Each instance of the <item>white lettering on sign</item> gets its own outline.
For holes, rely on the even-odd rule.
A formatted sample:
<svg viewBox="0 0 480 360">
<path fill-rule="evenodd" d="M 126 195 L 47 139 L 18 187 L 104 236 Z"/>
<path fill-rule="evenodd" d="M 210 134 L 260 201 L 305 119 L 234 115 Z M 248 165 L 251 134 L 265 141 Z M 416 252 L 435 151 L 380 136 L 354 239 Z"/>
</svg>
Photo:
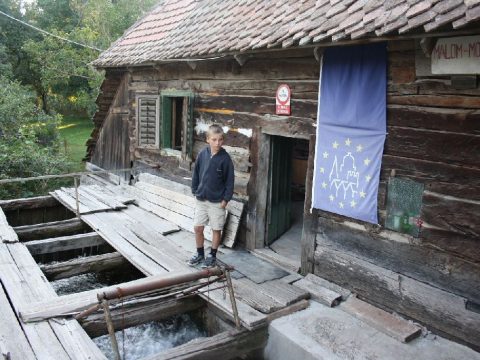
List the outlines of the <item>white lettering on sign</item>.
<svg viewBox="0 0 480 360">
<path fill-rule="evenodd" d="M 288 85 L 286 84 L 282 84 L 277 88 L 276 97 L 276 114 L 279 115 L 290 115 L 291 113 L 290 103 L 291 95 L 291 91 Z"/>
<path fill-rule="evenodd" d="M 432 52 L 431 58 L 432 74 L 480 74 L 480 36 L 469 36 L 465 37 L 442 38 L 438 40 Z"/>
</svg>

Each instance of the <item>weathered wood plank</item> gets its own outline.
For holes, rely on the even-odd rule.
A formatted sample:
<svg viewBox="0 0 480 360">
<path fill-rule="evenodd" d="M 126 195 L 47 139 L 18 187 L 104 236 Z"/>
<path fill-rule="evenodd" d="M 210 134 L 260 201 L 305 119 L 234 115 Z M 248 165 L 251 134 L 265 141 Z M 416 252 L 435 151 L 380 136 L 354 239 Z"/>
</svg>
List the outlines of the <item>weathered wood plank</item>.
<svg viewBox="0 0 480 360">
<path fill-rule="evenodd" d="M 440 229 L 424 226 L 421 231 L 420 238 L 418 239 L 419 245 L 443 251 L 449 253 L 476 263 L 480 263 L 480 239 L 477 237 L 469 237 L 454 231 L 455 229 L 450 230 Z"/>
<path fill-rule="evenodd" d="M 31 225 L 19 226 L 13 228 L 21 241 L 38 240 L 58 236 L 65 236 L 79 233 L 88 229 L 88 227 L 78 218 L 70 219 L 46 223 Z"/>
<path fill-rule="evenodd" d="M 68 194 L 69 193 L 62 190 L 56 190 L 50 193 L 52 196 L 67 208 L 71 210 L 76 213 L 77 207 L 76 209 L 76 205 L 75 194 L 73 197 Z M 89 207 L 79 201 L 81 200 L 79 199 L 78 209 L 81 214 L 85 214 L 90 212 L 91 210 Z"/>
<path fill-rule="evenodd" d="M 68 261 L 56 263 L 51 265 L 41 265 L 40 268 L 51 282 L 52 281 L 66 278 L 77 275 L 93 272 L 98 272 L 116 268 L 129 263 L 119 252 L 114 252 L 105 254 L 90 256 L 82 258 L 76 258 Z"/>
<path fill-rule="evenodd" d="M 258 96 L 218 95 L 214 95 L 203 93 L 201 93 L 195 97 L 195 108 L 210 109 L 216 109 L 229 110 L 233 112 L 239 112 L 257 114 L 275 114 L 275 103 L 274 92 L 270 97 L 262 96 Z M 300 117 L 315 119 L 317 115 L 317 100 L 298 99 L 292 100 L 292 107 L 294 115 Z"/>
<path fill-rule="evenodd" d="M 144 226 L 148 223 L 148 227 L 160 234 L 165 235 L 178 231 L 180 231 L 180 227 L 159 217 L 148 211 L 142 209 L 137 206 L 129 206 L 124 212 L 126 214 L 137 222 L 138 226 Z"/>
<path fill-rule="evenodd" d="M 295 273 L 299 270 L 300 266 L 300 261 L 296 261 L 292 260 L 280 255 L 274 251 L 268 248 L 262 248 L 258 249 L 252 250 L 252 254 L 270 262 L 277 264 L 279 266 Z"/>
<path fill-rule="evenodd" d="M 55 317 L 63 317 L 71 315 L 75 315 L 88 308 L 98 303 L 97 294 L 117 289 L 120 286 L 140 286 L 162 278 L 186 274 L 183 270 L 177 273 L 173 272 L 156 275 L 134 280 L 120 284 L 105 287 L 72 294 L 65 295 L 46 300 L 39 300 L 22 306 L 20 310 L 20 316 L 24 322 L 36 322 Z"/>
<path fill-rule="evenodd" d="M 110 309 L 114 328 L 118 331 L 124 327 L 127 328 L 155 321 L 161 321 L 178 314 L 186 313 L 200 309 L 205 306 L 205 302 L 198 297 L 183 298 L 166 301 L 155 297 L 135 300 L 130 300 L 120 306 Z M 104 335 L 108 333 L 105 321 L 105 317 L 103 313 L 96 313 L 80 321 L 80 323 L 89 336 L 96 337 Z"/>
<path fill-rule="evenodd" d="M 115 210 L 120 209 L 126 208 L 126 205 L 122 202 L 118 200 L 114 196 L 110 195 L 107 191 L 102 191 L 100 187 L 96 186 L 92 186 L 80 185 L 79 190 L 83 196 L 89 195 L 98 201 Z"/>
<path fill-rule="evenodd" d="M 394 95 L 389 95 L 386 101 L 390 104 L 399 105 L 427 106 L 438 107 L 477 109 L 480 109 L 480 100 L 476 97 L 453 95 L 401 95 L 402 96 Z"/>
<path fill-rule="evenodd" d="M 33 209 L 53 207 L 59 205 L 56 199 L 50 195 L 46 195 L 48 196 L 43 196 L 27 198 L 7 200 L 0 200 L 0 207 L 5 211 L 9 211 L 21 209 Z"/>
<path fill-rule="evenodd" d="M 105 244 L 105 240 L 95 232 L 91 232 L 89 233 L 79 234 L 61 237 L 49 238 L 49 239 L 29 241 L 25 245 L 32 255 L 37 255 L 69 250 L 102 245 Z"/>
<path fill-rule="evenodd" d="M 18 242 L 18 236 L 14 230 L 9 224 L 5 215 L 1 207 L 0 210 L 0 242 L 7 243 L 11 243 Z"/>
<path fill-rule="evenodd" d="M 171 200 L 165 197 L 157 195 L 155 193 L 143 191 L 141 188 L 149 187 L 142 185 L 140 181 L 135 186 L 128 189 L 128 192 L 138 197 L 137 203 L 140 207 L 152 212 L 160 217 L 181 227 L 182 228 L 193 232 L 194 199 L 192 196 L 191 199 L 190 206 L 184 205 Z M 223 233 L 223 243 L 228 246 L 228 245 L 233 246 L 240 221 L 238 217 L 234 216 L 229 216 L 225 225 Z M 205 237 L 211 241 L 212 235 L 211 230 L 208 226 L 205 230 Z M 235 201 L 230 201 L 229 204 L 235 205 Z M 238 206 L 237 209 L 233 208 L 237 213 Z M 243 203 L 239 204 L 243 207 Z M 149 190 L 152 190 L 150 186 Z"/>
<path fill-rule="evenodd" d="M 401 342 L 407 343 L 421 335 L 422 331 L 420 327 L 383 310 L 369 304 L 352 296 L 339 306 L 340 308 L 357 318 L 363 321 L 382 332 Z"/>
<path fill-rule="evenodd" d="M 426 189 L 437 193 L 472 199 L 476 200 L 480 200 L 480 169 L 476 168 L 459 165 L 448 164 L 442 161 L 431 161 L 424 159 L 414 159 L 410 157 L 399 156 L 395 156 L 384 154 L 382 161 L 382 165 L 381 180 L 387 180 L 394 168 L 397 177 L 405 177 L 424 184 Z"/>
<path fill-rule="evenodd" d="M 268 314 L 278 310 L 282 308 L 282 304 L 275 299 L 271 296 L 266 295 L 262 290 L 261 292 L 261 287 L 256 284 L 247 278 L 241 278 L 239 279 L 235 279 L 233 283 L 235 295 L 238 298 L 243 302 L 249 305 L 253 308 L 263 313 Z"/>
<path fill-rule="evenodd" d="M 354 255 L 367 261 L 418 280 L 432 284 L 444 290 L 469 298 L 478 298 L 480 294 L 480 288 L 471 285 L 477 282 L 480 271 L 480 266 L 435 249 L 429 249 L 411 244 L 408 240 L 396 241 L 389 237 L 382 237 L 377 234 L 362 231 L 360 227 L 350 227 L 343 223 L 319 217 L 319 229 L 321 233 L 317 235 L 317 246 L 330 247 L 331 249 Z"/>
<path fill-rule="evenodd" d="M 78 191 L 78 195 L 79 203 L 85 206 L 89 210 L 86 212 L 92 212 L 109 210 L 111 208 L 101 201 L 97 200 L 97 198 L 82 190 L 81 191 L 79 186 Z M 67 188 L 61 187 L 61 191 L 69 196 L 75 201 L 76 196 L 76 192 L 74 188 Z M 76 210 L 75 206 L 72 210 Z M 80 213 L 84 213 L 81 211 L 80 209 Z"/>
<path fill-rule="evenodd" d="M 145 274 L 148 275 L 164 273 L 165 269 L 150 258 L 148 257 L 134 245 L 131 244 L 119 230 L 116 226 L 112 226 L 111 223 L 115 216 L 107 213 L 98 213 L 96 214 L 83 215 L 82 219 L 88 224 L 114 248 L 132 263 L 136 267 Z"/>
<path fill-rule="evenodd" d="M 259 291 L 277 301 L 285 307 L 286 307 L 301 300 L 309 298 L 309 293 L 303 289 L 293 286 L 281 280 L 274 280 L 263 283 L 259 287 Z"/>
<path fill-rule="evenodd" d="M 234 330 L 223 332 L 214 336 L 194 340 L 187 343 L 153 356 L 146 358 L 146 360 L 187 359 L 234 359 L 251 351 L 265 347 L 268 336 L 267 328 L 263 327 L 254 331 L 240 330 Z"/>
<path fill-rule="evenodd" d="M 20 325 L 16 316 L 11 307 L 7 297 L 1 285 L 0 288 L 0 312 L 2 315 L 2 326 L 0 326 L 0 356 L 7 359 L 24 360 L 35 360 L 36 358 Z M 8 353 L 10 357 L 6 357 Z"/>
<path fill-rule="evenodd" d="M 466 133 L 480 135 L 480 111 L 476 110 L 429 107 L 396 105 L 388 105 L 387 110 L 388 117 L 387 119 L 389 126 L 407 127 L 433 130 L 446 131 L 452 133 Z"/>
<path fill-rule="evenodd" d="M 312 206 L 312 197 L 313 181 L 316 135 L 311 135 L 309 143 L 309 152 L 305 185 L 305 196 L 304 207 L 303 226 L 301 240 L 301 273 L 304 275 L 314 272 L 314 254 L 316 243 L 316 236 L 317 216 Z"/>
<path fill-rule="evenodd" d="M 163 194 L 165 197 L 174 195 L 176 199 L 183 204 L 193 206 L 192 201 L 193 197 L 191 187 L 185 185 L 162 177 L 146 173 L 140 173 L 137 181 L 156 186 L 148 188 L 154 193 Z M 232 199 L 227 206 L 227 210 L 232 214 L 238 217 L 242 216 L 244 205 L 242 202 Z M 178 194 L 184 194 L 182 196 Z"/>
<path fill-rule="evenodd" d="M 341 300 L 344 301 L 352 294 L 348 289 L 340 286 L 312 273 L 309 273 L 303 278 L 307 281 L 315 285 L 329 290 L 339 294 L 341 295 Z"/>
<path fill-rule="evenodd" d="M 478 346 L 480 345 L 480 314 L 465 309 L 465 298 L 461 297 L 395 272 L 386 269 L 350 255 L 324 247 L 318 247 L 315 253 L 315 274 L 323 277 L 355 292 L 363 298 L 399 313 L 415 319 L 440 332 L 447 334 L 465 342 Z"/>
<path fill-rule="evenodd" d="M 472 200 L 467 197 L 463 199 L 451 196 L 439 194 L 428 190 L 423 192 L 423 204 L 421 214 L 421 218 L 428 223 L 436 227 L 443 229 L 452 230 L 468 237 L 480 238 L 480 200 Z"/>
<path fill-rule="evenodd" d="M 237 300 L 236 303 L 238 312 L 242 325 L 250 330 L 265 326 L 267 319 L 266 315 L 258 311 L 244 302 Z M 212 302 L 214 306 L 224 314 L 226 318 L 233 322 L 234 320 L 232 306 L 229 297 L 224 298 L 222 289 L 218 289 L 202 294 L 201 297 L 208 303 Z"/>
<path fill-rule="evenodd" d="M 339 294 L 326 288 L 319 285 L 313 283 L 305 279 L 298 280 L 293 285 L 301 289 L 305 290 L 309 292 L 311 296 L 311 298 L 327 306 L 332 307 L 338 305 L 340 301 L 342 296 Z"/>
<path fill-rule="evenodd" d="M 17 314 L 23 305 L 34 302 L 40 299 L 54 299 L 57 295 L 42 273 L 32 257 L 24 245 L 20 243 L 7 245 L 0 244 L 0 278 L 10 297 L 13 307 Z M 58 323 L 52 321 L 33 324 L 20 323 L 35 354 L 38 359 L 69 359 L 73 358 L 84 359 L 106 359 L 95 344 L 88 337 L 77 322 L 71 323 L 69 329 Z M 83 343 L 81 353 L 75 344 Z"/>
<path fill-rule="evenodd" d="M 469 166 L 478 167 L 478 153 L 480 153 L 480 136 L 476 135 L 452 133 L 441 131 L 388 126 L 388 134 L 385 145 L 385 154 L 410 158 L 449 163 L 461 166 Z M 462 143 L 462 147 L 457 145 Z"/>
</svg>

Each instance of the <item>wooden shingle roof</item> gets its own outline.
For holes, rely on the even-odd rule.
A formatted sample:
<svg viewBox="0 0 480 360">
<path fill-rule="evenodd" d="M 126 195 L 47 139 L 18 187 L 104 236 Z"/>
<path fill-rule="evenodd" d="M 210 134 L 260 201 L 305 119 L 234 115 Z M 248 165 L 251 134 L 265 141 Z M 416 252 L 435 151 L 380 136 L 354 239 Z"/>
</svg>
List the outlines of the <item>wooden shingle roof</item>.
<svg viewBox="0 0 480 360">
<path fill-rule="evenodd" d="M 429 33 L 441 30 L 449 30 L 461 28 L 480 19 L 480 0 L 291 0 L 163 0 L 151 12 L 135 24 L 93 63 L 96 67 L 113 67 L 146 64 L 165 60 L 213 57 L 217 55 L 246 52 L 259 49 L 280 48 L 385 36 L 392 36 L 413 33 Z"/>
</svg>

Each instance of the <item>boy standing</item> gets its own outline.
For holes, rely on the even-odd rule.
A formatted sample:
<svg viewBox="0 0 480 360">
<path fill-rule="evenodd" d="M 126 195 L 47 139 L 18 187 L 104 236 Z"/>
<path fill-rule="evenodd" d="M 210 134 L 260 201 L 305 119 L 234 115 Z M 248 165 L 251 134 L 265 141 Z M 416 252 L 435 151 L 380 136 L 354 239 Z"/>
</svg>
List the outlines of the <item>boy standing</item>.
<svg viewBox="0 0 480 360">
<path fill-rule="evenodd" d="M 208 128 L 206 140 L 209 145 L 200 151 L 195 162 L 192 179 L 192 193 L 196 197 L 194 221 L 194 228 L 197 252 L 187 263 L 192 266 L 204 261 L 201 267 L 211 267 L 216 265 L 216 253 L 221 241 L 221 234 L 225 221 L 225 208 L 233 196 L 234 180 L 234 170 L 233 163 L 229 155 L 222 147 L 224 139 L 224 134 L 223 130 L 219 125 L 213 124 Z M 210 254 L 204 260 L 204 229 L 207 224 L 212 228 L 212 244 Z"/>
</svg>

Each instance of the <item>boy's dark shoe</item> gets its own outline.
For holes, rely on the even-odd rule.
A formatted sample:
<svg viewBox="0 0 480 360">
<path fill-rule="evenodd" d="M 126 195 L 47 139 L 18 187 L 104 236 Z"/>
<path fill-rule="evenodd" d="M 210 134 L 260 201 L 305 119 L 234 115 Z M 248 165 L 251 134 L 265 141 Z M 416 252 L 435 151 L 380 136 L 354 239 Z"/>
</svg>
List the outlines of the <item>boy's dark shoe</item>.
<svg viewBox="0 0 480 360">
<path fill-rule="evenodd" d="M 201 267 L 204 268 L 215 267 L 216 265 L 216 257 L 209 254 L 206 258 L 204 262 Z"/>
<path fill-rule="evenodd" d="M 188 260 L 187 264 L 190 266 L 194 266 L 204 261 L 204 256 L 200 254 L 196 253 Z"/>
</svg>

